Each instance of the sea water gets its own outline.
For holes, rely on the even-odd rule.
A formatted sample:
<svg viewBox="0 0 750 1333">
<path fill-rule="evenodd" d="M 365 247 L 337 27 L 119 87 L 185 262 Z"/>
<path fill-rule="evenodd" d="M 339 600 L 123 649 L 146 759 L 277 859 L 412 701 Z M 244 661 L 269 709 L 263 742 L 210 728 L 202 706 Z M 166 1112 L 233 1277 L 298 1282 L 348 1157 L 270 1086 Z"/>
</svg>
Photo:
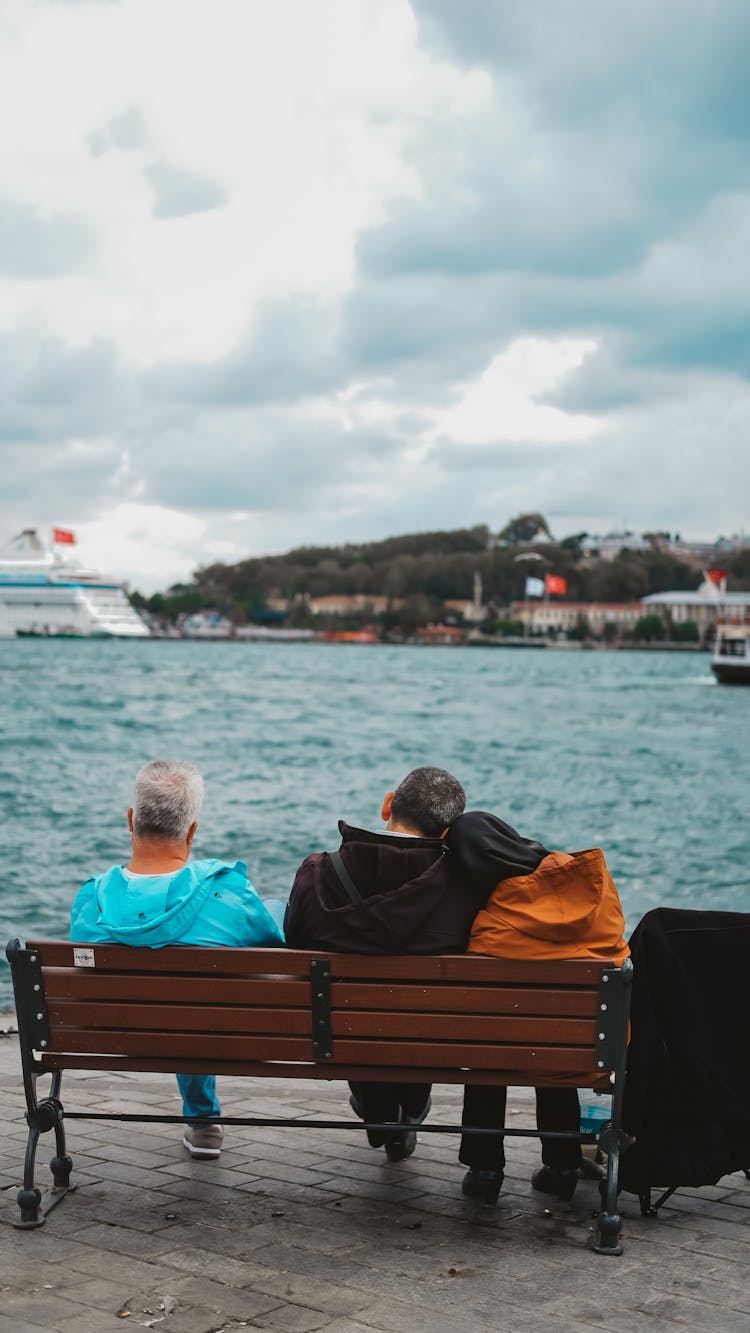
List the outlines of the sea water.
<svg viewBox="0 0 750 1333">
<path fill-rule="evenodd" d="M 630 930 L 655 905 L 750 911 L 750 832 L 746 806 L 750 767 L 750 689 L 716 686 L 705 654 L 365 646 L 361 645 L 17 640 L 0 642 L 0 920 L 2 937 L 66 937 L 70 903 L 83 878 L 129 858 L 126 812 L 136 769 L 152 757 L 193 759 L 205 774 L 206 792 L 194 854 L 245 861 L 260 895 L 286 899 L 298 864 L 311 851 L 337 846 L 337 819 L 377 829 L 382 798 L 413 767 L 429 763 L 450 769 L 466 787 L 468 806 L 492 811 L 548 846 L 570 850 L 602 845 L 623 901 Z M 10 999 L 9 972 L 0 967 L 0 1005 Z"/>
</svg>

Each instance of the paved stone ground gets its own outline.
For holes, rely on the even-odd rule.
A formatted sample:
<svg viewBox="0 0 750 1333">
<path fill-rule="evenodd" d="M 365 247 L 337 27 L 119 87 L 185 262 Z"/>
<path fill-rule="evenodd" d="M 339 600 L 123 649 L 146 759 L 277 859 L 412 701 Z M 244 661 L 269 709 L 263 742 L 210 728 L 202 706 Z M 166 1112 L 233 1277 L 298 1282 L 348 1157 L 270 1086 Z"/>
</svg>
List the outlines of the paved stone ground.
<svg viewBox="0 0 750 1333">
<path fill-rule="evenodd" d="M 228 1128 L 223 1156 L 216 1164 L 187 1161 L 179 1127 L 68 1121 L 68 1138 L 78 1190 L 65 1199 L 39 1231 L 13 1230 L 26 1136 L 16 1040 L 9 1034 L 0 1041 L 0 1094 L 5 1130 L 0 1166 L 0 1333 L 107 1333 L 126 1324 L 177 1333 L 216 1333 L 249 1327 L 291 1333 L 477 1333 L 582 1333 L 599 1330 L 658 1333 L 689 1328 L 745 1333 L 750 1329 L 750 1186 L 741 1175 L 724 1178 L 717 1187 L 679 1192 L 656 1220 L 641 1219 L 635 1198 L 622 1195 L 624 1256 L 599 1258 L 589 1249 L 598 1194 L 594 1182 L 582 1182 L 569 1206 L 533 1194 L 527 1181 L 538 1160 L 537 1140 L 509 1140 L 506 1183 L 497 1208 L 476 1207 L 462 1200 L 454 1137 L 423 1134 L 414 1158 L 397 1165 L 367 1146 L 362 1131 Z M 349 1116 L 341 1084 L 224 1079 L 220 1087 L 225 1114 Z M 175 1080 L 162 1076 L 69 1073 L 64 1077 L 67 1109 L 178 1111 Z M 455 1123 L 460 1113 L 460 1091 L 437 1088 L 432 1118 Z M 531 1124 L 531 1095 L 518 1089 L 509 1096 L 516 1124 Z M 38 1156 L 38 1182 L 46 1187 L 52 1135 L 44 1137 Z"/>
</svg>

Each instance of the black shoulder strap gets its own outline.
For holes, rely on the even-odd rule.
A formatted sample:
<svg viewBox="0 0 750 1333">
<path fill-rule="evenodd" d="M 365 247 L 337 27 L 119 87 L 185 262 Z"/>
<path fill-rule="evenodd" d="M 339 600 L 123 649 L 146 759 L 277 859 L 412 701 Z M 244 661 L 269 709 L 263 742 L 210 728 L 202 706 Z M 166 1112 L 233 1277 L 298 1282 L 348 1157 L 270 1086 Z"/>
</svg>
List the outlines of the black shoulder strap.
<svg viewBox="0 0 750 1333">
<path fill-rule="evenodd" d="M 328 854 L 330 862 L 342 886 L 354 905 L 358 907 L 363 907 L 363 899 L 357 887 L 346 868 L 339 851 L 335 851 Z"/>
</svg>

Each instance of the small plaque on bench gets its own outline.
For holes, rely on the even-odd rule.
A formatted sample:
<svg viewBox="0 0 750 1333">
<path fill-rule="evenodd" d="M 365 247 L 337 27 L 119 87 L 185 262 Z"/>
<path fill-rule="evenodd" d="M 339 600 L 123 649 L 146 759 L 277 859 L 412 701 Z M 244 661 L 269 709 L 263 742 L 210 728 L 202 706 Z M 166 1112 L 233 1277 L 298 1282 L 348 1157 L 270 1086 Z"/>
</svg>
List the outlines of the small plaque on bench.
<svg viewBox="0 0 750 1333">
<path fill-rule="evenodd" d="M 74 947 L 73 954 L 74 965 L 77 967 L 95 967 L 95 961 L 94 950 L 89 948 L 82 948 Z"/>
</svg>

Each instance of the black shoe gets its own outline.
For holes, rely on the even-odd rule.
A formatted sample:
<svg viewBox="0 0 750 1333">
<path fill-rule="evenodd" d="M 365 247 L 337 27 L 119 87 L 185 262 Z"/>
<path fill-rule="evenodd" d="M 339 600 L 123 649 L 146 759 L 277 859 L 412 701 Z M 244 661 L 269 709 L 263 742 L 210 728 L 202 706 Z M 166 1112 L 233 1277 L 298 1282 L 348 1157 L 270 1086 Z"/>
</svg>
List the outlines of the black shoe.
<svg viewBox="0 0 750 1333">
<path fill-rule="evenodd" d="M 398 1162 L 406 1159 L 414 1153 L 417 1142 L 417 1137 L 414 1131 L 394 1135 L 385 1145 L 386 1156 L 390 1162 Z M 431 1108 L 431 1097 L 429 1096 L 417 1116 L 411 1117 L 401 1112 L 401 1123 L 410 1126 L 417 1126 L 425 1120 Z"/>
<path fill-rule="evenodd" d="M 485 1170 L 470 1168 L 467 1172 L 462 1183 L 462 1193 L 467 1197 L 480 1199 L 486 1204 L 495 1204 L 502 1187 L 504 1176 L 502 1171 Z"/>
<path fill-rule="evenodd" d="M 539 1192 L 556 1196 L 563 1201 L 570 1201 L 575 1191 L 578 1181 L 578 1173 L 575 1168 L 563 1169 L 557 1169 L 544 1165 L 533 1172 L 531 1179 L 532 1188 Z"/>
<path fill-rule="evenodd" d="M 385 1144 L 385 1152 L 389 1161 L 395 1163 L 406 1159 L 414 1153 L 417 1141 L 416 1132 L 410 1132 L 396 1135 Z"/>
<path fill-rule="evenodd" d="M 349 1099 L 349 1103 L 351 1108 L 357 1117 L 363 1120 L 365 1119 L 364 1109 L 362 1104 L 356 1095 L 352 1092 Z"/>
</svg>

